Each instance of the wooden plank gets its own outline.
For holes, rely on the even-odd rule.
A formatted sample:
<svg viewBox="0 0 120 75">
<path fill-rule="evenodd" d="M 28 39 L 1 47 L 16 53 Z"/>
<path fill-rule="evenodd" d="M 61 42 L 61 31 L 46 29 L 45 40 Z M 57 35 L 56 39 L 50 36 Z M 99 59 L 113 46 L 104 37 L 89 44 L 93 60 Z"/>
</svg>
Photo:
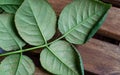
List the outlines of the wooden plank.
<svg viewBox="0 0 120 75">
<path fill-rule="evenodd" d="M 120 40 L 120 9 L 113 7 L 112 7 L 108 14 L 107 18 L 103 25 L 98 32 L 98 33 L 108 37 L 113 38 L 119 40 Z"/>
<path fill-rule="evenodd" d="M 94 39 L 91 39 L 89 42 L 82 46 L 80 46 L 78 45 L 77 47 L 80 52 L 82 57 L 83 57 L 84 64 L 85 66 L 85 70 L 89 71 L 98 75 L 120 75 L 120 47 L 116 45 L 115 45 L 105 42 Z"/>
<path fill-rule="evenodd" d="M 51 4 L 57 15 L 58 17 L 60 13 L 67 4 L 68 4 L 73 0 L 58 0 L 60 1 L 56 0 L 48 0 L 50 4 Z"/>
</svg>

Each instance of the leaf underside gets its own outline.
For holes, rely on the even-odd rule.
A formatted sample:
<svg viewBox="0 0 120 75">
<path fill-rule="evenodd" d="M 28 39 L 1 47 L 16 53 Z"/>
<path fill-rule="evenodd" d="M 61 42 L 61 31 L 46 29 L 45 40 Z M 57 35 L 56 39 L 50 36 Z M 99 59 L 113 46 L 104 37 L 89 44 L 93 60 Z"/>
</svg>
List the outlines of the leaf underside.
<svg viewBox="0 0 120 75">
<path fill-rule="evenodd" d="M 56 17 L 55 13 L 51 7 L 47 2 L 46 0 L 25 0 L 16 13 L 15 20 L 17 29 L 20 35 L 25 41 L 31 45 L 35 45 L 35 46 L 39 45 L 43 45 L 45 42 L 46 41 L 52 38 L 55 33 L 55 29 L 56 27 L 55 25 L 56 21 Z"/>
<path fill-rule="evenodd" d="M 76 0 L 74 1 L 65 7 L 60 16 L 59 21 L 59 29 L 61 33 L 65 36 L 66 40 L 70 42 L 70 43 L 79 44 L 83 44 L 94 35 L 99 28 L 102 24 L 104 22 L 103 19 L 105 19 L 105 15 L 106 15 L 108 10 L 110 7 L 110 5 L 104 3 L 99 1 L 93 0 Z"/>
<path fill-rule="evenodd" d="M 16 55 L 11 55 L 7 57 L 1 62 L 0 67 L 0 75 L 34 75 L 35 68 L 33 63 L 31 59 L 26 56 L 23 55 L 21 59 L 21 62 L 19 62 L 20 56 L 19 54 L 14 54 Z"/>
<path fill-rule="evenodd" d="M 15 13 L 16 11 L 22 3 L 24 1 L 22 0 L 0 0 L 0 7 L 5 11 L 9 13 Z"/>
<path fill-rule="evenodd" d="M 14 16 L 10 14 L 0 14 L 0 47 L 6 51 L 16 50 L 19 49 L 19 48 L 24 46 L 26 44 L 17 36 L 16 32 L 13 18 Z"/>
<path fill-rule="evenodd" d="M 64 41 L 59 41 L 55 43 L 54 43 L 49 47 L 43 50 L 40 55 L 40 60 L 43 67 L 48 71 L 54 74 L 61 75 L 84 75 L 83 65 L 81 61 L 79 60 L 83 60 L 78 57 L 80 57 L 78 53 L 74 48 L 70 46 L 70 44 Z"/>
</svg>

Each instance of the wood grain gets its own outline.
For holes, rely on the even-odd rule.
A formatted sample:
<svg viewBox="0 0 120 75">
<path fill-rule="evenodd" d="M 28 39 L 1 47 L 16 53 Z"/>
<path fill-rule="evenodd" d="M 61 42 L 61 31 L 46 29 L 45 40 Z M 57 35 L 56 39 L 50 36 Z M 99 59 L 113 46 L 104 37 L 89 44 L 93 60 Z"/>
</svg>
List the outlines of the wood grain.
<svg viewBox="0 0 120 75">
<path fill-rule="evenodd" d="M 98 75 L 120 75 L 120 47 L 116 45 L 115 45 L 105 42 L 94 39 L 91 39 L 89 42 L 82 46 L 79 46 L 78 44 L 77 48 L 80 52 L 83 58 L 84 63 L 85 67 L 85 70 L 89 71 Z"/>
<path fill-rule="evenodd" d="M 113 7 L 112 7 L 109 12 L 106 20 L 103 25 L 98 32 L 99 34 L 112 38 L 119 40 L 120 40 L 120 9 Z"/>
<path fill-rule="evenodd" d="M 49 0 L 47 1 L 51 4 L 57 15 L 58 16 L 59 16 L 61 11 L 62 11 L 65 6 L 71 2 L 73 1 L 71 0 L 58 0 L 60 1 L 56 0 Z"/>
</svg>

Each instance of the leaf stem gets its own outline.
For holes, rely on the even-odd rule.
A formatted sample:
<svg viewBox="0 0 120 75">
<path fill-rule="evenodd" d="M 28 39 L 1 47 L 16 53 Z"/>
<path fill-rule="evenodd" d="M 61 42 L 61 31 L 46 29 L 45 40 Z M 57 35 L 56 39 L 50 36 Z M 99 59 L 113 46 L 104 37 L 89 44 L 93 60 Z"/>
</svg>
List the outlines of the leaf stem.
<svg viewBox="0 0 120 75">
<path fill-rule="evenodd" d="M 34 50 L 37 49 L 45 47 L 49 47 L 47 46 L 65 37 L 65 35 L 64 35 L 55 40 L 47 44 L 40 46 L 30 48 L 22 50 L 19 50 L 11 52 L 0 54 L 0 58 L 2 56 L 5 56 L 13 54 L 21 53 Z"/>
<path fill-rule="evenodd" d="M 41 45 L 43 46 L 39 46 L 26 49 L 22 50 L 15 51 L 6 53 L 0 54 L 0 58 L 2 56 L 5 56 L 13 54 L 17 54 L 18 53 L 30 51 L 36 49 L 42 48 L 46 46 L 47 45 Z"/>
</svg>

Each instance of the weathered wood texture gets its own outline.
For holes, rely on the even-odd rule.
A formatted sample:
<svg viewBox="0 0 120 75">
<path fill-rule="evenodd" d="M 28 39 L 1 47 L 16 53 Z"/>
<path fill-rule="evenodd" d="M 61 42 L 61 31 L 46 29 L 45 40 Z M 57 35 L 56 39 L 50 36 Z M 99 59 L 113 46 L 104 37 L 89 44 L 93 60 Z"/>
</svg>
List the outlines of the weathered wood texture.
<svg viewBox="0 0 120 75">
<path fill-rule="evenodd" d="M 58 0 L 60 1 L 56 0 L 48 0 L 50 4 L 51 4 L 57 15 L 58 17 L 60 13 L 67 4 L 68 4 L 73 0 Z"/>
<path fill-rule="evenodd" d="M 103 25 L 100 29 L 98 33 L 100 33 L 102 35 L 112 38 L 119 40 L 120 40 L 120 9 L 118 8 L 112 7 L 108 13 L 107 19 L 106 20 Z"/>
<path fill-rule="evenodd" d="M 82 46 L 79 46 L 78 44 L 77 48 L 80 52 L 83 58 L 85 69 L 85 70 L 89 71 L 93 73 L 96 73 L 98 75 L 120 75 L 120 47 L 116 45 L 115 45 L 105 42 L 94 39 L 91 39 L 89 42 Z"/>
</svg>

